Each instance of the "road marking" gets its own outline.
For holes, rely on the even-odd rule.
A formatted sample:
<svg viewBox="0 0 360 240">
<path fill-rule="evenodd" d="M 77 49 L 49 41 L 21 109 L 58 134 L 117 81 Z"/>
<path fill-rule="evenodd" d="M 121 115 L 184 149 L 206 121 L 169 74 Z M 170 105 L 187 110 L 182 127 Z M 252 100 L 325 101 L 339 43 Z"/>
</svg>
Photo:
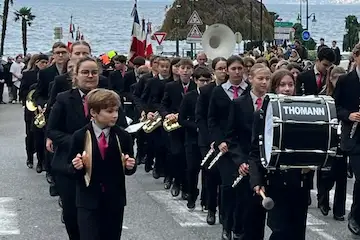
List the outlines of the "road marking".
<svg viewBox="0 0 360 240">
<path fill-rule="evenodd" d="M 15 199 L 8 197 L 0 197 L 0 235 L 16 235 L 20 234 L 20 232 L 18 220 L 18 215 L 16 210 L 16 206 Z"/>
<path fill-rule="evenodd" d="M 164 206 L 167 211 L 170 212 L 173 218 L 180 226 L 185 227 L 209 227 L 205 220 L 206 220 L 206 213 L 202 213 L 200 207 L 197 208 L 192 212 L 189 211 L 186 206 L 186 201 L 176 199 L 171 196 L 170 192 L 161 190 L 159 191 L 147 191 L 147 194 L 156 201 Z"/>
<path fill-rule="evenodd" d="M 309 229 L 309 230 L 317 234 L 327 240 L 337 240 L 337 239 L 325 232 L 324 231 L 326 230 L 318 228 L 311 226 L 307 228 Z"/>
</svg>

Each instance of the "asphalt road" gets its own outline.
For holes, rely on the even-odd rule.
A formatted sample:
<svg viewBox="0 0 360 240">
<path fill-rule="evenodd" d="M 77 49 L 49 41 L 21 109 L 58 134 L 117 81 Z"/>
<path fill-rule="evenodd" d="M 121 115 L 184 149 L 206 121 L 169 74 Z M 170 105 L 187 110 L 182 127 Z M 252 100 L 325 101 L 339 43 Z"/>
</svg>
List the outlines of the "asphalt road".
<svg viewBox="0 0 360 240">
<path fill-rule="evenodd" d="M 47 183 L 44 174 L 37 174 L 34 169 L 28 169 L 25 164 L 26 158 L 24 140 L 25 134 L 23 118 L 23 110 L 19 104 L 0 105 L 0 167 L 1 171 L 0 178 L 0 239 L 19 240 L 62 240 L 67 239 L 64 226 L 60 221 L 60 209 L 57 203 L 57 199 L 49 196 Z M 162 179 L 156 180 L 140 166 L 135 174 L 127 179 L 127 189 L 128 205 L 125 211 L 123 239 L 128 240 L 163 240 L 167 239 L 178 240 L 220 240 L 221 227 L 218 223 L 214 226 L 208 226 L 205 219 L 207 215 L 198 208 L 190 214 L 186 207 L 186 202 L 172 198 L 169 193 L 163 189 Z M 347 229 L 347 222 L 338 222 L 332 219 L 332 212 L 325 218 L 316 207 L 316 192 L 312 192 L 313 203 L 309 210 L 308 218 L 307 239 L 322 240 L 334 240 L 355 239 Z M 353 180 L 348 180 L 347 201 L 346 207 L 348 211 L 351 205 Z M 265 235 L 269 236 L 270 231 L 268 228 Z"/>
</svg>

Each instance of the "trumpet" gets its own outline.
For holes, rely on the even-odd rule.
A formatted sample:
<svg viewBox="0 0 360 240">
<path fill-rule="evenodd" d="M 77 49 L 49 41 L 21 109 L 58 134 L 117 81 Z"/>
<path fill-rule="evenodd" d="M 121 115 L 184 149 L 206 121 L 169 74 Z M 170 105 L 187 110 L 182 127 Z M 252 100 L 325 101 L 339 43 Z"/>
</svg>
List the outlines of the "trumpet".
<svg viewBox="0 0 360 240">
<path fill-rule="evenodd" d="M 164 126 L 165 131 L 170 132 L 171 132 L 180 128 L 181 128 L 181 125 L 177 122 L 179 121 L 175 120 L 165 119 L 163 123 L 163 128 Z M 176 117 L 178 117 L 178 114 L 176 114 Z"/>
<path fill-rule="evenodd" d="M 219 159 L 222 155 L 223 156 L 224 153 L 223 152 L 219 152 L 211 162 L 208 168 L 209 169 L 211 169 Z"/>
<path fill-rule="evenodd" d="M 42 128 L 46 125 L 46 121 L 44 113 L 45 111 L 42 109 L 39 110 L 34 101 L 33 96 L 35 89 L 32 89 L 28 94 L 26 98 L 26 107 L 29 111 L 34 112 L 38 111 L 38 113 L 35 113 L 34 121 L 34 125 L 38 128 Z M 45 107 L 46 109 L 46 104 Z"/>
<path fill-rule="evenodd" d="M 160 112 L 155 112 L 154 115 L 154 120 L 149 120 L 151 119 L 146 120 L 146 121 L 143 127 L 142 127 L 145 133 L 150 133 L 152 132 L 160 126 L 161 126 L 161 121 L 162 119 L 159 113 Z"/>
</svg>

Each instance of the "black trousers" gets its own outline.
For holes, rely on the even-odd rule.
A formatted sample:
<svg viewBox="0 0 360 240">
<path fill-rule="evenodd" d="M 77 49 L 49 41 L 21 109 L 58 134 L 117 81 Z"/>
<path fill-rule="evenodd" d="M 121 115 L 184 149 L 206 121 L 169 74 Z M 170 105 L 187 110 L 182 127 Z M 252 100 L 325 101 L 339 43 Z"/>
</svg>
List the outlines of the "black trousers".
<svg viewBox="0 0 360 240">
<path fill-rule="evenodd" d="M 146 133 L 140 130 L 140 131 L 135 134 L 137 147 L 137 158 L 142 159 L 146 154 Z"/>
<path fill-rule="evenodd" d="M 38 164 L 43 164 L 45 160 L 45 151 L 46 153 L 45 138 L 44 134 L 45 130 L 45 127 L 40 129 L 34 126 L 33 128 L 35 139 L 35 147 L 37 155 L 38 160 Z"/>
<path fill-rule="evenodd" d="M 186 158 L 185 149 L 184 145 L 185 137 L 183 130 L 184 129 L 179 129 L 169 133 L 169 135 L 168 139 L 170 139 L 170 150 L 171 156 L 169 164 L 170 172 L 170 177 L 171 175 L 174 179 L 174 184 L 181 185 L 182 185 L 182 190 L 186 192 L 187 192 L 186 169 L 187 169 L 186 162 Z"/>
<path fill-rule="evenodd" d="M 55 173 L 55 178 L 56 186 L 62 201 L 63 216 L 65 224 L 66 229 L 70 240 L 80 240 L 80 236 L 77 217 L 77 210 L 75 202 L 76 198 L 76 183 L 75 179 L 74 179 L 69 176 L 59 173 Z"/>
<path fill-rule="evenodd" d="M 77 208 L 78 219 L 78 223 L 80 231 L 80 240 L 120 240 L 121 238 L 123 219 L 124 210 L 124 206 L 118 208 L 114 208 L 111 204 L 107 204 L 105 200 L 101 200 L 100 207 L 94 210 L 93 209 Z"/>
<path fill-rule="evenodd" d="M 353 218 L 359 225 L 360 223 L 360 155 L 349 155 L 350 163 L 354 174 L 355 180 L 354 186 L 353 189 L 353 201 L 349 217 Z"/>
<path fill-rule="evenodd" d="M 333 213 L 337 216 L 341 216 L 345 215 L 346 190 L 347 180 L 347 160 L 345 156 L 344 157 L 338 158 L 333 161 L 330 171 L 318 171 L 318 204 L 329 208 L 329 192 L 333 187 L 336 182 L 334 199 L 333 208 Z"/>
<path fill-rule="evenodd" d="M 200 150 L 197 144 L 189 144 L 185 146 L 186 158 L 186 164 L 187 170 L 186 168 L 187 175 L 188 193 L 190 197 L 191 200 L 196 201 L 199 191 L 197 187 L 198 183 L 198 179 L 200 170 L 201 156 Z"/>
<path fill-rule="evenodd" d="M 216 165 L 209 170 L 207 169 L 209 162 L 210 164 L 210 159 L 207 164 L 204 166 L 202 171 L 204 175 L 204 181 L 206 200 L 205 202 L 207 207 L 209 211 L 216 212 L 216 207 L 219 206 L 219 210 L 221 214 L 222 207 L 221 202 L 222 199 L 221 194 L 221 179 L 220 174 Z M 207 147 L 200 147 L 200 149 L 202 156 L 202 157 L 201 161 L 205 156 L 209 150 L 209 148 Z"/>
<path fill-rule="evenodd" d="M 25 124 L 26 135 L 25 139 L 25 143 L 27 156 L 27 160 L 32 162 L 33 160 L 33 154 L 36 152 L 35 147 L 35 136 L 33 128 L 33 122 L 31 121 L 26 121 Z"/>
<path fill-rule="evenodd" d="M 167 175 L 169 171 L 169 165 L 166 161 L 167 157 L 167 152 L 166 141 L 168 137 L 164 130 L 160 127 L 148 134 L 148 140 L 149 138 L 148 146 L 149 148 L 153 148 L 154 157 L 156 160 L 154 166 L 154 167 L 158 173 L 165 173 L 165 175 Z"/>
<path fill-rule="evenodd" d="M 273 199 L 275 203 L 274 208 L 268 212 L 268 218 L 267 223 L 272 232 L 269 240 L 282 240 L 286 239 L 299 240 L 305 240 L 306 226 L 306 222 L 308 206 L 308 187 L 299 188 L 289 187 L 284 187 L 268 186 L 267 189 L 267 195 Z"/>
<path fill-rule="evenodd" d="M 3 102 L 3 96 L 5 83 L 0 83 L 0 102 Z"/>
</svg>

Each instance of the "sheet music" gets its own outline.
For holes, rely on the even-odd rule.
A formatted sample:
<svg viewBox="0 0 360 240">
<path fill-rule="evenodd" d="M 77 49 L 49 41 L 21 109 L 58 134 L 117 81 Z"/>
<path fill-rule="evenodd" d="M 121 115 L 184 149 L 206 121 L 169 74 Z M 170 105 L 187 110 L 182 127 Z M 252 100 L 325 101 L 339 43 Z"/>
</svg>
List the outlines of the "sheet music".
<svg viewBox="0 0 360 240">
<path fill-rule="evenodd" d="M 138 123 L 128 126 L 125 130 L 129 133 L 134 133 L 138 131 L 142 128 L 145 123 L 146 122 L 142 122 Z"/>
</svg>

